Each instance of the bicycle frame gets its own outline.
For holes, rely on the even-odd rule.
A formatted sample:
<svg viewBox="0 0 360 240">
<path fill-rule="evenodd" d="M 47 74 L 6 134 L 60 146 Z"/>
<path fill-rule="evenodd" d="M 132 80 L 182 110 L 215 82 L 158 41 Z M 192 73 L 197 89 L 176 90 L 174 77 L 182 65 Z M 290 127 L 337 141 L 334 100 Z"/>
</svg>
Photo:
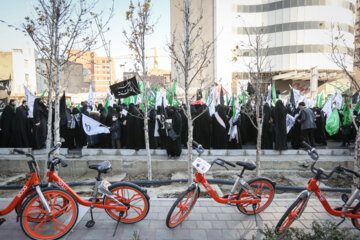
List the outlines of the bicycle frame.
<svg viewBox="0 0 360 240">
<path fill-rule="evenodd" d="M 22 200 L 27 193 L 32 190 L 32 186 L 38 187 L 39 185 L 39 177 L 37 173 L 36 172 L 32 172 L 29 179 L 19 192 L 14 198 L 11 202 L 5 209 L 1 210 L 0 211 L 0 216 L 6 215 L 12 211 Z"/>
<path fill-rule="evenodd" d="M 311 192 L 315 192 L 316 195 L 319 200 L 325 209 L 328 213 L 334 216 L 344 216 L 350 218 L 360 218 L 360 214 L 352 214 L 350 209 L 344 212 L 340 210 L 336 210 L 332 208 L 323 194 L 317 183 L 318 180 L 314 178 L 311 178 L 308 183 L 307 190 L 307 191 Z"/>
<path fill-rule="evenodd" d="M 195 175 L 195 183 L 197 183 L 201 182 L 201 183 L 207 191 L 212 197 L 216 202 L 224 204 L 230 203 L 239 204 L 243 204 L 247 203 L 254 204 L 261 202 L 261 199 L 251 199 L 241 200 L 231 199 L 219 197 L 205 178 L 202 173 L 196 172 Z"/>
<path fill-rule="evenodd" d="M 55 183 L 61 188 L 69 193 L 75 198 L 78 203 L 84 206 L 90 207 L 92 206 L 96 208 L 100 208 L 109 210 L 113 209 L 117 211 L 127 211 L 129 207 L 122 205 L 124 206 L 109 205 L 105 205 L 102 203 L 98 203 L 90 201 L 85 200 L 79 196 L 76 192 L 72 190 L 70 186 L 69 186 L 53 171 L 49 171 L 47 172 L 48 182 L 51 183 Z"/>
</svg>

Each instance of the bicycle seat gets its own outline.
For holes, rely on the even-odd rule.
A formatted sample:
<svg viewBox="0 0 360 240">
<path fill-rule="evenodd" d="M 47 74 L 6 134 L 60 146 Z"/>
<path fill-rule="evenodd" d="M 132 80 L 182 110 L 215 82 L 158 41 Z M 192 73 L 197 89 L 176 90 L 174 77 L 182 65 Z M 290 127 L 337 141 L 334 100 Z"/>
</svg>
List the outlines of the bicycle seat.
<svg viewBox="0 0 360 240">
<path fill-rule="evenodd" d="M 105 161 L 99 164 L 92 164 L 88 166 L 91 169 L 97 170 L 98 172 L 103 173 L 108 173 L 111 168 L 111 163 L 109 161 Z"/>
<path fill-rule="evenodd" d="M 236 164 L 240 166 L 244 167 L 244 169 L 250 170 L 254 170 L 256 167 L 256 165 L 254 164 L 242 161 L 237 161 Z"/>
</svg>

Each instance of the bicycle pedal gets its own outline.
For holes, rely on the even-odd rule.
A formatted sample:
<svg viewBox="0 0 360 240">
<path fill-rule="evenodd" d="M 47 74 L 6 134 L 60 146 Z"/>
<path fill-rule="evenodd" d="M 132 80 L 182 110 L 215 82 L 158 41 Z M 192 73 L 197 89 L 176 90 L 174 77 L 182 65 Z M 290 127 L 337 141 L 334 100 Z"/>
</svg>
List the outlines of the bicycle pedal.
<svg viewBox="0 0 360 240">
<path fill-rule="evenodd" d="M 0 225 L 1 225 L 7 220 L 5 218 L 0 218 Z"/>
<path fill-rule="evenodd" d="M 90 220 L 84 225 L 88 228 L 92 228 L 95 224 L 95 221 L 91 220 Z"/>
</svg>

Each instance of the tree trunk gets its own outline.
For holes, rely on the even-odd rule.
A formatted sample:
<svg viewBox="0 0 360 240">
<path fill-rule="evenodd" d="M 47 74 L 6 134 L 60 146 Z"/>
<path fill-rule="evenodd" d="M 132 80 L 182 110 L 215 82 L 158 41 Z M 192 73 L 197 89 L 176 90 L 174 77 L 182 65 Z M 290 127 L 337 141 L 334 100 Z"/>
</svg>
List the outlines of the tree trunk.
<svg viewBox="0 0 360 240">
<path fill-rule="evenodd" d="M 52 122 L 53 120 L 52 115 L 53 111 L 52 104 L 52 90 L 53 86 L 52 81 L 52 73 L 51 75 L 52 69 L 52 65 L 50 62 L 50 73 L 48 81 L 48 104 L 48 110 L 47 129 L 46 150 L 46 153 L 49 153 L 50 151 L 52 140 Z M 43 176 L 44 180 L 46 180 L 47 166 L 47 162 L 45 159 L 44 164 L 44 172 Z"/>
<path fill-rule="evenodd" d="M 261 147 L 262 129 L 262 121 L 260 117 L 260 103 L 259 101 L 256 105 L 256 110 L 257 128 L 257 136 L 256 153 L 256 176 L 260 176 L 261 167 L 260 163 L 261 155 Z"/>
<path fill-rule="evenodd" d="M 192 164 L 193 160 L 192 150 L 193 150 L 192 146 L 193 138 L 193 123 L 191 115 L 190 102 L 188 94 L 188 89 L 187 87 L 185 91 L 186 105 L 186 109 L 188 125 L 188 140 L 187 144 L 188 154 L 188 181 L 189 185 L 192 181 L 193 175 L 193 168 Z"/>
<path fill-rule="evenodd" d="M 149 140 L 148 118 L 148 111 L 147 98 L 146 100 L 147 95 L 146 80 L 146 75 L 145 62 L 143 62 L 143 86 L 144 89 L 143 94 L 144 114 L 144 125 L 145 141 L 147 156 L 147 166 L 148 176 L 148 180 L 152 180 L 152 165 L 150 149 Z"/>
<path fill-rule="evenodd" d="M 60 127 L 59 129 L 60 121 L 60 107 L 59 109 L 60 101 L 60 69 L 61 67 L 58 59 L 56 62 L 56 76 L 55 95 L 55 103 L 54 128 L 54 144 L 58 143 L 60 140 Z"/>
</svg>

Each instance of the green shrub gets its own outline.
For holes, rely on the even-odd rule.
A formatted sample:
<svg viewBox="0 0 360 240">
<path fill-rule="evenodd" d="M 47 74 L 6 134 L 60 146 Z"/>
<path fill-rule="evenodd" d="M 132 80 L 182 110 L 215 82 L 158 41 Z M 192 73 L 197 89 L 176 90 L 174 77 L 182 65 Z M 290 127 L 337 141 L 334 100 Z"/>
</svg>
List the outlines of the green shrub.
<svg viewBox="0 0 360 240">
<path fill-rule="evenodd" d="M 332 222 L 328 221 L 321 223 L 314 221 L 312 224 L 311 231 L 304 231 L 304 229 L 296 228 L 289 228 L 285 234 L 280 237 L 275 234 L 275 227 L 271 228 L 265 224 L 265 229 L 260 231 L 263 235 L 263 240 L 279 240 L 277 239 L 286 240 L 356 240 L 360 239 L 360 232 L 352 227 L 352 229 L 346 228 L 336 228 L 336 224 Z"/>
</svg>

